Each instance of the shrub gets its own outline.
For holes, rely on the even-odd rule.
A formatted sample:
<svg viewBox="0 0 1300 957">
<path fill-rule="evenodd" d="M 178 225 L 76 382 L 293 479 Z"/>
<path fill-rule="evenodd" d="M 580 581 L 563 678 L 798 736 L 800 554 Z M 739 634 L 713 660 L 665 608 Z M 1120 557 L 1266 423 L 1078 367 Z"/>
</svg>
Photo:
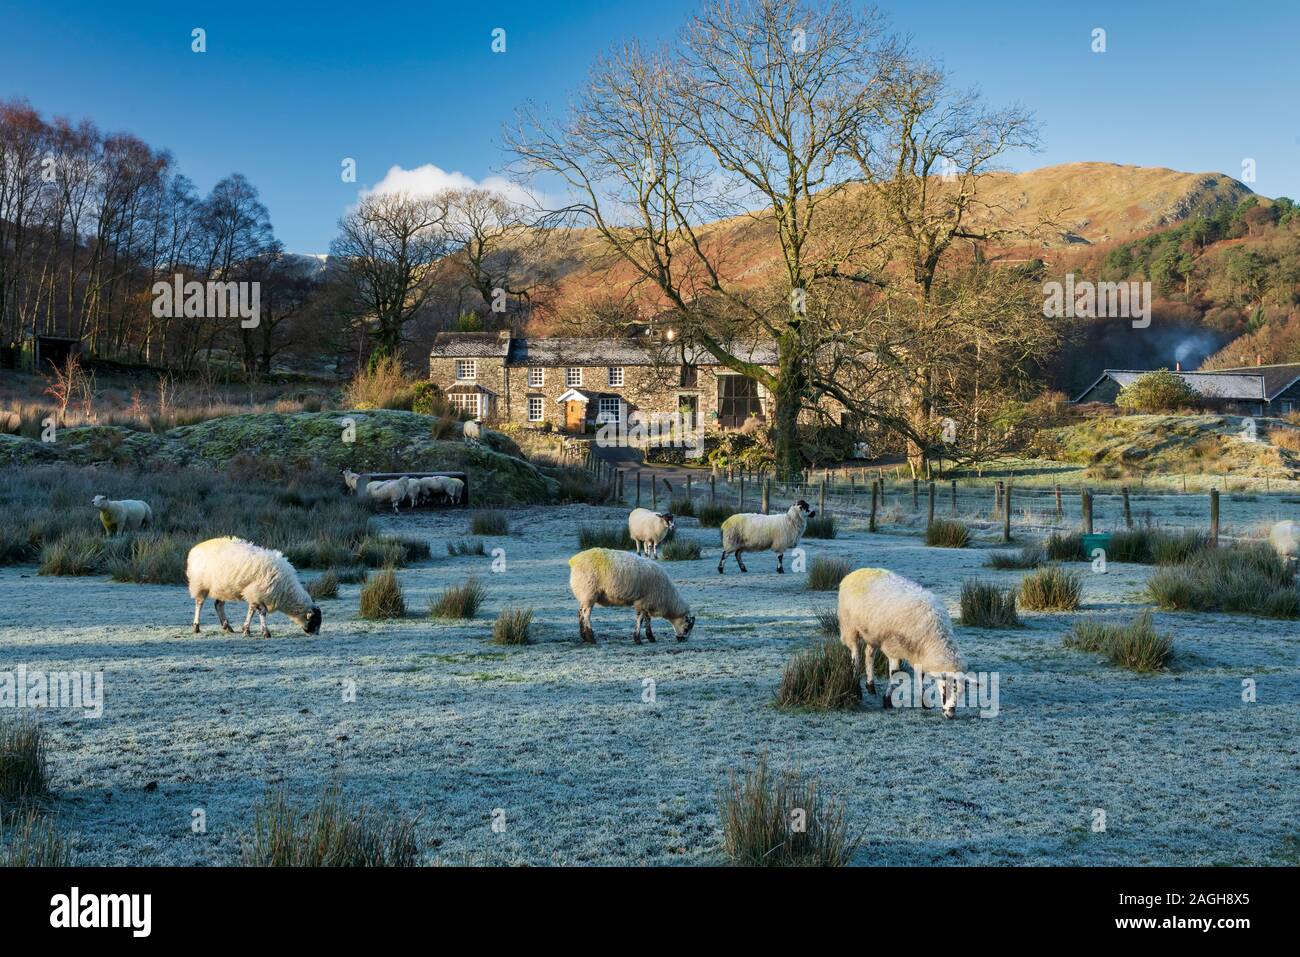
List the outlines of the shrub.
<svg viewBox="0 0 1300 957">
<path fill-rule="evenodd" d="M 668 510 L 675 516 L 684 516 L 693 517 L 696 513 L 696 508 L 693 499 L 683 496 L 672 499 Z"/>
<path fill-rule="evenodd" d="M 446 546 L 448 555 L 455 557 L 469 555 L 477 555 L 481 556 L 486 554 L 485 546 L 481 538 L 471 540 L 463 540 L 458 542 L 448 541 Z"/>
<path fill-rule="evenodd" d="M 986 563 L 988 567 L 1001 570 L 1016 569 L 1029 569 L 1036 568 L 1044 564 L 1046 557 L 1044 547 L 1035 545 L 1026 545 L 1015 551 L 997 551 L 990 554 Z"/>
<path fill-rule="evenodd" d="M 1129 385 L 1122 387 L 1114 403 L 1126 413 L 1159 413 L 1198 408 L 1203 404 L 1200 395 L 1179 376 L 1165 369 L 1161 369 L 1141 375 Z"/>
<path fill-rule="evenodd" d="M 925 534 L 925 542 L 927 546 L 949 548 L 964 548 L 969 545 L 970 537 L 969 529 L 962 522 L 946 519 L 935 519 L 928 527 Z"/>
<path fill-rule="evenodd" d="M 834 539 L 836 535 L 836 521 L 834 515 L 827 512 L 808 519 L 805 526 L 804 537 L 819 539 Z"/>
<path fill-rule="evenodd" d="M 1026 608 L 1034 610 L 1047 610 L 1070 611 L 1077 609 L 1080 603 L 1082 579 L 1078 573 L 1064 569 L 1057 565 L 1050 565 L 1024 576 L 1020 590 L 1020 602 Z"/>
<path fill-rule="evenodd" d="M 775 704 L 778 708 L 797 708 L 817 710 L 843 710 L 859 706 L 862 699 L 860 684 L 861 669 L 854 667 L 849 649 L 837 640 L 826 640 L 796 654 L 787 665 L 776 693 Z"/>
<path fill-rule="evenodd" d="M 392 619 L 405 617 L 406 607 L 402 591 L 393 567 L 385 567 L 382 571 L 367 580 L 360 590 L 360 616 L 369 619 Z"/>
<path fill-rule="evenodd" d="M 1066 647 L 1103 654 L 1112 664 L 1139 672 L 1152 672 L 1166 667 L 1173 655 L 1172 637 L 1167 634 L 1159 634 L 1154 628 L 1151 610 L 1145 610 L 1127 625 L 1109 624 L 1091 619 L 1078 622 L 1062 641 Z"/>
<path fill-rule="evenodd" d="M 308 593 L 314 600 L 333 599 L 338 597 L 339 583 L 339 575 L 332 569 L 328 569 L 314 581 L 307 584 L 306 589 Z"/>
<path fill-rule="evenodd" d="M 33 867 L 46 868 L 71 866 L 71 845 L 54 825 L 34 808 L 28 808 L 10 816 L 10 821 L 0 815 L 0 867 Z"/>
<path fill-rule="evenodd" d="M 507 535 L 509 531 L 509 524 L 507 514 L 498 510 L 483 510 L 475 513 L 471 518 L 470 527 L 471 534 L 479 535 L 502 536 Z"/>
<path fill-rule="evenodd" d="M 696 507 L 697 518 L 701 527 L 720 527 L 727 518 L 736 513 L 735 509 L 723 504 L 705 502 Z"/>
<path fill-rule="evenodd" d="M 420 849 L 415 833 L 417 820 L 394 813 L 374 813 L 364 805 L 352 806 L 337 787 L 326 788 L 316 803 L 304 809 L 291 804 L 283 789 L 268 793 L 254 812 L 252 828 L 243 841 L 242 860 L 247 867 L 412 867 L 417 863 Z"/>
<path fill-rule="evenodd" d="M 724 852 L 734 866 L 842 866 L 849 861 L 861 840 L 861 836 L 851 836 L 846 825 L 843 807 L 834 801 L 825 799 L 816 778 L 806 778 L 796 773 L 774 774 L 770 772 L 764 755 L 753 769 L 746 769 L 742 781 L 733 773 L 719 799 Z M 792 826 L 797 811 L 804 825 L 800 831 Z"/>
<path fill-rule="evenodd" d="M 1089 557 L 1084 555 L 1082 533 L 1064 533 L 1052 532 L 1044 544 L 1047 559 L 1054 562 L 1065 561 L 1085 561 Z"/>
<path fill-rule="evenodd" d="M 15 721 L 0 717 L 0 812 L 7 812 L 15 807 L 43 799 L 49 794 L 46 735 L 41 725 L 25 720 Z"/>
<path fill-rule="evenodd" d="M 534 616 L 532 608 L 525 610 L 511 610 L 501 612 L 493 625 L 493 643 L 503 645 L 523 645 L 532 642 L 529 633 Z"/>
<path fill-rule="evenodd" d="M 674 536 L 659 548 L 659 554 L 664 560 L 671 561 L 693 560 L 700 559 L 702 552 L 702 547 L 697 539 Z"/>
<path fill-rule="evenodd" d="M 961 621 L 963 625 L 986 628 L 998 628 L 1019 627 L 1022 623 L 1017 612 L 1015 588 L 1003 587 L 990 583 L 968 580 L 963 583 L 961 594 Z"/>
<path fill-rule="evenodd" d="M 828 591 L 837 589 L 841 581 L 852 570 L 849 562 L 845 559 L 818 557 L 810 563 L 807 575 L 807 586 L 808 590 Z"/>
<path fill-rule="evenodd" d="M 1270 546 L 1262 543 L 1196 551 L 1181 564 L 1159 567 L 1147 581 L 1147 593 L 1162 609 L 1178 611 L 1217 611 L 1258 615 L 1271 618 L 1290 619 L 1300 617 L 1300 592 L 1295 588 L 1293 571 L 1283 566 Z"/>
<path fill-rule="evenodd" d="M 599 547 L 620 550 L 633 549 L 635 545 L 625 524 L 617 524 L 591 525 L 586 524 L 578 526 L 577 537 L 579 547 L 583 549 Z"/>
<path fill-rule="evenodd" d="M 468 619 L 473 617 L 486 598 L 486 588 L 476 579 L 471 577 L 463 585 L 447 587 L 431 604 L 430 612 L 433 617 L 445 619 Z"/>
<path fill-rule="evenodd" d="M 368 369 L 360 369 L 344 390 L 344 400 L 348 409 L 394 409 L 411 410 L 420 383 L 406 375 L 398 359 L 390 357 L 378 358 Z"/>
</svg>

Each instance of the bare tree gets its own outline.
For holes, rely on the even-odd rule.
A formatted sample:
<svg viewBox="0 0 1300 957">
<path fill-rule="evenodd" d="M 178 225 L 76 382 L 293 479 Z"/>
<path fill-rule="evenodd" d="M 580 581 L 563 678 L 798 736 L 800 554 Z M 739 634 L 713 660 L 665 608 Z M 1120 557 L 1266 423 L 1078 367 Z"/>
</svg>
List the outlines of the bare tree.
<svg viewBox="0 0 1300 957">
<path fill-rule="evenodd" d="M 394 193 L 368 195 L 339 221 L 340 235 L 331 243 L 331 256 L 339 262 L 344 306 L 354 317 L 369 327 L 372 344 L 371 361 L 399 355 L 405 328 L 427 301 L 435 286 L 431 281 L 441 259 L 452 249 L 448 226 L 449 200 L 447 193 L 429 196 Z"/>
</svg>

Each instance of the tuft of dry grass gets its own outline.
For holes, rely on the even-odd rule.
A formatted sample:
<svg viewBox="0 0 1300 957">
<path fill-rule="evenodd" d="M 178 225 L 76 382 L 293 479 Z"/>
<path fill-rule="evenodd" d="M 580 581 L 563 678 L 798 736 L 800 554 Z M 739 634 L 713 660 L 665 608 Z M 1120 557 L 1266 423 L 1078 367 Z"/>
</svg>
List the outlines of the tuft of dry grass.
<svg viewBox="0 0 1300 957">
<path fill-rule="evenodd" d="M 1021 582 L 1020 602 L 1025 608 L 1035 610 L 1074 611 L 1080 606 L 1082 579 L 1079 574 L 1062 568 L 1058 565 L 1049 565 L 1025 576 Z"/>
<path fill-rule="evenodd" d="M 501 645 L 523 645 L 531 643 L 530 629 L 534 616 L 534 610 L 530 608 L 525 610 L 508 610 L 500 613 L 493 626 L 493 643 Z"/>
<path fill-rule="evenodd" d="M 386 567 L 377 574 L 369 578 L 361 588 L 359 613 L 361 617 L 374 620 L 397 619 L 406 616 L 406 607 L 402 590 L 394 569 L 390 567 Z"/>
<path fill-rule="evenodd" d="M 855 708 L 861 704 L 862 694 L 860 685 L 861 669 L 854 667 L 849 649 L 837 640 L 825 640 L 796 654 L 786 666 L 775 696 L 775 706 L 782 709 L 841 710 Z"/>
<path fill-rule="evenodd" d="M 242 864 L 255 867 L 414 867 L 419 860 L 420 847 L 416 834 L 417 820 L 394 812 L 374 812 L 363 805 L 352 805 L 337 786 L 324 790 L 319 799 L 306 808 L 296 806 L 282 789 L 269 792 L 255 809 L 251 830 L 243 839 Z"/>
<path fill-rule="evenodd" d="M 723 504 L 705 502 L 696 506 L 696 514 L 701 527 L 720 527 L 727 518 L 736 513 L 735 509 Z"/>
<path fill-rule="evenodd" d="M 954 548 L 964 548 L 968 546 L 970 541 L 970 532 L 966 525 L 958 521 L 946 519 L 936 519 L 926 528 L 925 539 L 926 545 L 931 547 Z"/>
<path fill-rule="evenodd" d="M 46 734 L 40 725 L 31 721 L 0 718 L 0 814 L 44 799 L 49 794 L 48 751 Z"/>
<path fill-rule="evenodd" d="M 614 524 L 582 524 L 577 529 L 578 546 L 583 549 L 594 548 L 605 548 L 617 550 L 629 550 L 636 547 L 625 523 Z"/>
<path fill-rule="evenodd" d="M 502 511 L 489 509 L 476 512 L 471 518 L 470 525 L 470 534 L 488 536 L 503 536 L 509 534 L 509 525 L 508 516 Z"/>
<path fill-rule="evenodd" d="M 835 539 L 837 530 L 836 521 L 834 514 L 827 512 L 808 519 L 805 526 L 804 537 L 816 539 Z"/>
<path fill-rule="evenodd" d="M 1153 672 L 1165 668 L 1173 657 L 1172 635 L 1158 633 L 1153 624 L 1152 612 L 1146 609 L 1127 625 L 1104 623 L 1091 618 L 1077 622 L 1063 640 L 1064 647 L 1103 654 L 1114 665 L 1138 672 Z"/>
<path fill-rule="evenodd" d="M 826 797 L 818 781 L 796 773 L 772 773 L 764 756 L 739 776 L 733 772 L 718 798 L 724 852 L 734 866 L 843 866 L 849 862 L 861 841 L 861 835 L 850 835 L 842 805 Z"/>
<path fill-rule="evenodd" d="M 1005 628 L 1020 627 L 1022 623 L 1017 612 L 1015 588 L 1005 588 L 991 583 L 968 580 L 963 582 L 960 601 L 962 625 L 985 628 Z"/>
<path fill-rule="evenodd" d="M 463 585 L 447 587 L 439 597 L 431 602 L 430 613 L 434 618 L 449 619 L 471 619 L 486 599 L 486 589 L 478 579 L 471 577 Z"/>
<path fill-rule="evenodd" d="M 806 587 L 810 590 L 819 591 L 828 591 L 837 589 L 841 581 L 852 570 L 851 565 L 846 559 L 836 558 L 816 557 L 808 566 Z"/>
<path fill-rule="evenodd" d="M 315 580 L 307 584 L 306 589 L 309 595 L 315 600 L 334 599 L 338 597 L 339 585 L 339 577 L 333 568 L 327 570 Z"/>
<path fill-rule="evenodd" d="M 674 536 L 660 546 L 658 553 L 664 560 L 671 561 L 695 560 L 700 558 L 702 553 L 702 547 L 699 541 L 693 538 Z"/>
<path fill-rule="evenodd" d="M 1030 569 L 1039 567 L 1047 560 L 1044 548 L 1036 545 L 1026 545 L 1017 550 L 1011 551 L 997 551 L 990 553 L 986 562 L 987 567 L 1000 570 L 1017 569 Z"/>
<path fill-rule="evenodd" d="M 0 868 L 15 867 L 34 867 L 38 868 L 67 867 L 72 864 L 72 852 L 70 843 L 51 821 L 34 808 L 26 808 L 8 816 L 0 815 Z"/>
<path fill-rule="evenodd" d="M 1300 617 L 1300 593 L 1295 586 L 1294 571 L 1281 563 L 1270 546 L 1262 543 L 1197 550 L 1181 563 L 1159 567 L 1147 580 L 1147 593 L 1163 610 L 1208 612 L 1215 611 L 1257 615 L 1270 618 L 1293 619 Z"/>
<path fill-rule="evenodd" d="M 348 409 L 388 409 L 411 410 L 420 382 L 407 375 L 398 359 L 394 358 L 379 359 L 371 369 L 360 369 L 344 389 L 344 401 Z"/>
</svg>

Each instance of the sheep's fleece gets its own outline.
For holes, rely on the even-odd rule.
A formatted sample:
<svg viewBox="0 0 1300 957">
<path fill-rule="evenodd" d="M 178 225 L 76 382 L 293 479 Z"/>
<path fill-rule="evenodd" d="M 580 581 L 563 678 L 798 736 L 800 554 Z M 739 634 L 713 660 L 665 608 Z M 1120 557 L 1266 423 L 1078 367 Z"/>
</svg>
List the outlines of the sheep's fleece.
<svg viewBox="0 0 1300 957">
<path fill-rule="evenodd" d="M 111 533 L 120 531 L 135 530 L 151 524 L 153 517 L 151 507 L 143 500 L 111 500 L 102 495 L 95 495 L 91 505 L 99 510 L 102 523 L 107 531 Z"/>
<path fill-rule="evenodd" d="M 642 623 L 644 619 L 647 641 L 655 641 L 651 625 L 653 617 L 663 617 L 673 625 L 677 639 L 684 642 L 693 628 L 695 619 L 666 573 L 652 560 L 622 551 L 593 547 L 570 557 L 570 589 L 579 603 L 580 636 L 583 641 L 594 642 L 595 636 L 590 621 L 592 606 L 633 606 L 637 612 L 633 640 L 639 645 Z"/>
<path fill-rule="evenodd" d="M 248 635 L 253 612 L 258 612 L 264 637 L 269 637 L 264 616 L 281 610 L 310 634 L 318 633 L 321 622 L 321 612 L 302 585 L 293 567 L 279 551 L 267 549 L 234 537 L 208 539 L 193 547 L 188 554 L 186 571 L 190 594 L 195 600 L 194 631 L 198 633 L 201 607 L 207 597 L 212 597 L 223 630 L 232 630 L 224 615 L 224 602 L 233 600 L 244 601 L 249 606 L 243 632 Z"/>
</svg>

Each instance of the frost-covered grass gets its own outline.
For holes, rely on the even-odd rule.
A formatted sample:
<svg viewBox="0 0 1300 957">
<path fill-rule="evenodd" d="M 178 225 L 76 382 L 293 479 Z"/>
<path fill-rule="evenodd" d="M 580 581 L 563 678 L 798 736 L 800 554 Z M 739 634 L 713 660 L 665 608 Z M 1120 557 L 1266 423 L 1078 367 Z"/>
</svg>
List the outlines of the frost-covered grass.
<svg viewBox="0 0 1300 957">
<path fill-rule="evenodd" d="M 1255 615 L 1269 618 L 1290 619 L 1300 617 L 1300 592 L 1296 587 L 1294 571 L 1281 563 L 1269 545 L 1256 543 L 1195 552 L 1183 563 L 1160 568 L 1152 575 L 1147 584 L 1149 594 L 1163 609 L 1177 611 L 1219 611 Z"/>
<path fill-rule="evenodd" d="M 523 645 L 531 643 L 530 631 L 534 614 L 532 608 L 508 610 L 500 613 L 493 626 L 492 639 L 494 644 L 503 645 Z"/>
<path fill-rule="evenodd" d="M 393 568 L 387 567 L 368 579 L 361 588 L 359 599 L 359 613 L 362 617 L 370 619 L 393 619 L 405 617 L 406 606 L 402 589 Z"/>
<path fill-rule="evenodd" d="M 853 568 L 852 563 L 843 558 L 830 558 L 819 556 L 814 558 L 808 566 L 807 579 L 807 589 L 815 591 L 830 591 L 838 589 L 840 582 Z"/>
<path fill-rule="evenodd" d="M 1034 610 L 1073 611 L 1079 607 L 1082 590 L 1082 578 L 1080 574 L 1057 565 L 1050 565 L 1025 575 L 1021 583 L 1019 594 L 1021 603 L 1025 608 Z"/>
<path fill-rule="evenodd" d="M 2 716 L 0 720 L 0 816 L 11 813 L 15 808 L 43 799 L 48 794 L 48 779 L 47 734 L 41 725 L 25 719 Z M 10 689 L 10 695 L 16 695 L 16 689 Z"/>
<path fill-rule="evenodd" d="M 327 602 L 321 634 L 308 637 L 277 613 L 269 640 L 189 629 L 193 605 L 183 586 L 114 583 L 105 576 L 39 577 L 32 566 L 0 567 L 0 669 L 87 669 L 105 674 L 104 715 L 97 721 L 67 710 L 30 712 L 48 735 L 51 819 L 74 845 L 75 864 L 226 865 L 239 864 L 244 837 L 270 782 L 305 802 L 339 781 L 352 801 L 417 819 L 421 863 L 664 865 L 726 863 L 717 794 L 766 751 L 773 769 L 799 769 L 831 789 L 852 832 L 871 835 L 851 856 L 854 865 L 1225 865 L 1295 863 L 1294 741 L 1300 738 L 1300 674 L 1293 623 L 1220 613 L 1154 613 L 1157 632 L 1177 631 L 1176 667 L 1139 676 L 1061 644 L 1083 614 L 1124 622 L 1141 611 L 1153 566 L 1110 563 L 1106 575 L 1078 565 L 1085 581 L 1082 613 L 1022 611 L 1023 629 L 956 629 L 967 668 L 1000 675 L 999 714 L 988 719 L 962 707 L 953 722 L 920 708 L 880 709 L 879 695 L 852 711 L 786 711 L 769 706 L 789 660 L 820 635 L 816 610 L 833 605 L 833 593 L 809 593 L 801 575 L 777 575 L 773 560 L 751 562 L 749 575 L 719 575 L 709 562 L 662 563 L 698 620 L 687 642 L 677 643 L 659 620 L 656 644 L 632 645 L 632 609 L 597 607 L 592 616 L 599 644 L 581 646 L 567 563 L 578 524 L 625 522 L 625 507 L 512 508 L 502 572 L 488 555 L 446 556 L 444 542 L 465 537 L 464 513 L 431 511 L 378 518 L 373 534 L 401 533 L 434 544 L 434 555 L 399 572 L 406 602 L 414 610 L 474 574 L 487 590 L 486 612 L 471 619 L 361 619 L 357 586 L 340 575 L 339 599 Z M 956 617 L 961 581 L 973 577 L 1014 587 L 1023 572 L 984 567 L 996 529 L 963 550 L 926 549 L 920 527 L 868 535 L 863 517 L 837 510 L 843 526 L 836 539 L 802 542 L 807 555 L 890 569 L 931 589 Z M 533 644 L 499 647 L 490 640 L 499 609 L 533 608 Z M 195 834 L 188 825 L 195 808 L 206 810 L 207 833 Z M 1109 811 L 1105 833 L 1091 831 L 1093 808 Z M 1242 702 L 1245 678 L 1256 685 L 1255 701 Z M 707 537 L 684 518 L 682 533 Z M 498 808 L 506 827 L 491 828 Z"/>
<path fill-rule="evenodd" d="M 861 670 L 854 665 L 848 648 L 838 641 L 827 639 L 795 654 L 783 673 L 774 701 L 776 707 L 790 709 L 841 710 L 859 707 L 862 698 L 860 682 Z"/>
<path fill-rule="evenodd" d="M 509 534 L 509 524 L 507 515 L 503 512 L 498 510 L 482 510 L 472 516 L 470 524 L 470 532 L 475 535 L 494 536 L 503 536 Z"/>
<path fill-rule="evenodd" d="M 772 772 L 764 755 L 741 774 L 733 774 L 719 799 L 725 851 L 732 864 L 745 867 L 762 866 L 841 866 L 849 862 L 862 838 L 851 833 L 842 803 L 826 796 L 824 787 L 814 778 L 807 778 L 796 771 Z"/>
<path fill-rule="evenodd" d="M 252 824 L 245 839 L 241 863 L 256 867 L 411 867 L 418 863 L 421 849 L 416 836 L 416 819 L 353 805 L 339 787 L 329 787 L 312 803 L 303 807 L 281 789 L 272 790 L 254 810 Z"/>
<path fill-rule="evenodd" d="M 929 526 L 925 533 L 926 544 L 933 547 L 950 548 L 966 548 L 970 542 L 970 532 L 966 525 L 958 521 L 946 519 L 936 519 Z"/>
</svg>

